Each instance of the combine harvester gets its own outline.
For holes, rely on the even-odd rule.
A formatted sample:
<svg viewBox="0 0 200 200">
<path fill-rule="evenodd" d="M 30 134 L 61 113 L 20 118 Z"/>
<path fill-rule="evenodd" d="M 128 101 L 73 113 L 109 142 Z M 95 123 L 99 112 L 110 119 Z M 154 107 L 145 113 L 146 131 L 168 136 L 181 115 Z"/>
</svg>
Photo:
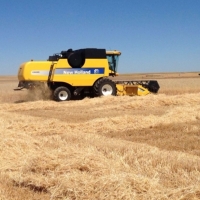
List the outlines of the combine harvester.
<svg viewBox="0 0 200 200">
<path fill-rule="evenodd" d="M 57 101 L 66 101 L 71 99 L 76 96 L 90 96 L 92 97 L 114 95 L 140 95 L 138 96 L 146 95 L 150 93 L 157 93 L 159 89 L 159 83 L 155 80 L 141 80 L 139 81 L 135 80 L 131 81 L 121 80 L 112 80 L 112 77 L 118 76 L 117 69 L 119 58 L 122 52 L 116 51 L 106 51 L 105 49 L 88 48 L 84 49 L 61 51 L 61 53 L 50 56 L 47 61 L 30 61 L 22 64 L 19 69 L 18 74 L 19 83 L 17 88 L 14 90 L 20 90 L 24 88 L 28 89 L 41 88 L 46 85 L 52 92 L 53 99 Z"/>
</svg>

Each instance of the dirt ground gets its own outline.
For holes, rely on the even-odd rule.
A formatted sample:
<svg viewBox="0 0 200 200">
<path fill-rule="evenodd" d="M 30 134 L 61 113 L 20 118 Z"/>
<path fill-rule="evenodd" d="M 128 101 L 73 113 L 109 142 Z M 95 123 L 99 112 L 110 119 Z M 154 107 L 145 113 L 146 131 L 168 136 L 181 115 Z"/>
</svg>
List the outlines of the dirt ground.
<svg viewBox="0 0 200 200">
<path fill-rule="evenodd" d="M 116 78 L 121 79 L 153 79 L 158 80 L 160 87 L 158 94 L 150 94 L 146 96 L 128 96 L 89 98 L 81 100 L 65 102 L 56 102 L 42 97 L 40 92 L 34 93 L 26 90 L 18 91 L 12 91 L 18 84 L 16 77 L 8 76 L 0 77 L 0 200 L 14 199 L 18 200 L 29 199 L 118 199 L 167 199 L 196 200 L 200 198 L 200 77 L 197 73 L 160 73 L 156 74 L 145 74 L 123 75 Z"/>
</svg>

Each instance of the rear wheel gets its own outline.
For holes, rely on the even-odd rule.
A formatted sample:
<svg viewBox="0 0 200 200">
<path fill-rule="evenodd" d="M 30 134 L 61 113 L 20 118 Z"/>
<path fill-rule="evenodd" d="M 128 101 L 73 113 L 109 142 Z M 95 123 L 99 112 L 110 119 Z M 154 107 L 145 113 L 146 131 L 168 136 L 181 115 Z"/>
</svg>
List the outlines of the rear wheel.
<svg viewBox="0 0 200 200">
<path fill-rule="evenodd" d="M 60 87 L 59 87 L 55 89 L 53 94 L 54 98 L 54 100 L 59 101 L 67 101 L 71 99 L 71 91 L 66 87 L 62 86 Z"/>
<path fill-rule="evenodd" d="M 100 79 L 94 84 L 94 92 L 95 96 L 106 96 L 113 95 L 115 96 L 117 92 L 116 85 L 112 80 L 104 78 Z"/>
</svg>

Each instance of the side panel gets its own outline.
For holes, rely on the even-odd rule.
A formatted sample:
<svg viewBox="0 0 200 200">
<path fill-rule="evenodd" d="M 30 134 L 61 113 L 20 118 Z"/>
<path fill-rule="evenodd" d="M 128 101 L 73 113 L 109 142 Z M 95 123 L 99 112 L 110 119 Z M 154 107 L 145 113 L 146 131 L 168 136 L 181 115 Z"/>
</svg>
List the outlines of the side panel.
<svg viewBox="0 0 200 200">
<path fill-rule="evenodd" d="M 24 63 L 20 66 L 18 73 L 18 79 L 21 81 L 47 81 L 49 73 L 50 65 L 51 67 L 52 62 L 46 61 L 32 61 Z"/>
<path fill-rule="evenodd" d="M 81 68 L 71 68 L 66 59 L 60 59 L 55 67 L 53 71 L 52 78 L 51 80 L 55 82 L 65 82 L 73 86 L 89 86 L 93 85 L 94 82 L 101 77 L 108 76 L 109 74 L 108 62 L 107 59 L 86 59 L 83 67 Z"/>
<path fill-rule="evenodd" d="M 24 63 L 20 66 L 18 73 L 18 77 L 19 81 L 47 81 L 49 73 L 52 63 L 54 63 L 51 79 L 50 80 L 54 82 L 64 82 L 69 84 L 73 86 L 92 86 L 94 82 L 98 79 L 102 77 L 109 76 L 109 72 L 110 72 L 107 59 L 86 59 L 83 67 L 81 68 L 72 68 L 69 64 L 67 60 L 68 59 L 61 59 L 56 62 L 46 61 L 32 61 Z"/>
</svg>

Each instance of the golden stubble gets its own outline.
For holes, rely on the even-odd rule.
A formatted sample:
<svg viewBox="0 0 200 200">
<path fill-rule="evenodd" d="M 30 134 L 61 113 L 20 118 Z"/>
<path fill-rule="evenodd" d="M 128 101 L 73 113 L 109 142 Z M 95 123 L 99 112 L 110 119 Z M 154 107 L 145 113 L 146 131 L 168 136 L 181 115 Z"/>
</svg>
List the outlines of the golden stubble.
<svg viewBox="0 0 200 200">
<path fill-rule="evenodd" d="M 170 90 L 168 86 L 173 83 L 169 80 L 162 80 L 162 88 L 159 94 L 142 97 L 135 96 L 131 97 L 104 97 L 91 99 L 87 98 L 80 101 L 60 102 L 60 103 L 45 99 L 41 97 L 29 99 L 30 95 L 27 91 L 13 92 L 14 81 L 0 84 L 1 99 L 0 108 L 0 168 L 1 172 L 0 181 L 0 199 L 200 199 L 200 103 L 200 92 L 198 88 L 189 90 L 183 87 L 183 82 L 174 79 L 174 87 Z M 185 79 L 184 82 L 188 80 L 187 86 L 192 85 L 191 79 Z"/>
</svg>

